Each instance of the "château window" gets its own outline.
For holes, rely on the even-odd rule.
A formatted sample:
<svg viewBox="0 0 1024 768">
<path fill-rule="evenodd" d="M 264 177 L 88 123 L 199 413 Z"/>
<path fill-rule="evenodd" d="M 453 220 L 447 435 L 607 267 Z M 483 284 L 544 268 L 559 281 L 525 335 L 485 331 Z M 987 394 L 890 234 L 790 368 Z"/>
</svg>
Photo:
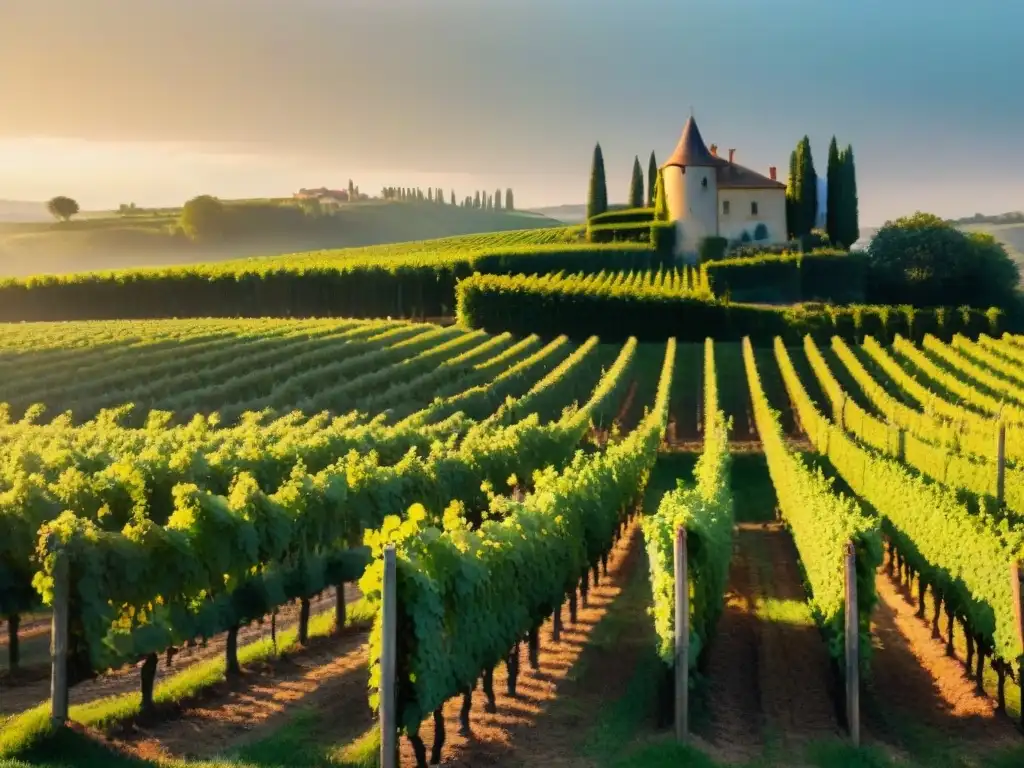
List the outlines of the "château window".
<svg viewBox="0 0 1024 768">
<path fill-rule="evenodd" d="M 755 200 L 755 202 L 751 202 L 751 215 L 755 216 L 758 215 L 758 204 Z"/>
<path fill-rule="evenodd" d="M 728 215 L 730 212 L 730 203 L 727 199 L 722 202 L 722 211 L 723 215 Z"/>
<path fill-rule="evenodd" d="M 708 184 L 706 176 L 702 178 L 702 180 L 701 184 L 703 188 L 707 188 Z"/>
</svg>

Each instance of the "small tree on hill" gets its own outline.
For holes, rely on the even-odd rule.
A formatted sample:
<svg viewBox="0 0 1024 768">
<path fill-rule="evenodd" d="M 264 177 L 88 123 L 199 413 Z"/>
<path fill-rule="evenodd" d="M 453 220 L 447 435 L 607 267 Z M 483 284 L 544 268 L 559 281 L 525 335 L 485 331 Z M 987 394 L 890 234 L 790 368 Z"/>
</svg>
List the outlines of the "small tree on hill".
<svg viewBox="0 0 1024 768">
<path fill-rule="evenodd" d="M 599 142 L 594 149 L 588 196 L 587 211 L 588 220 L 599 214 L 606 212 L 608 208 L 608 202 L 603 154 Z"/>
<path fill-rule="evenodd" d="M 61 221 L 67 221 L 79 212 L 79 204 L 72 198 L 65 196 L 56 196 L 48 202 L 47 207 L 50 213 L 57 219 Z"/>
<path fill-rule="evenodd" d="M 510 211 L 515 210 L 514 205 L 513 189 L 507 187 L 505 195 L 505 208 Z"/>
<path fill-rule="evenodd" d="M 222 202 L 215 197 L 208 195 L 201 195 L 186 202 L 182 209 L 179 222 L 182 229 L 187 236 L 193 239 L 215 239 L 226 235 L 226 228 L 227 212 Z"/>
<path fill-rule="evenodd" d="M 667 221 L 669 216 L 667 198 L 664 187 L 664 182 L 663 173 L 659 170 L 656 175 L 655 190 L 655 199 L 654 203 L 656 220 Z"/>
<path fill-rule="evenodd" d="M 646 207 L 653 207 L 655 203 L 656 195 L 657 178 L 659 173 L 654 151 L 652 151 L 649 159 L 647 181 L 647 192 Z"/>
<path fill-rule="evenodd" d="M 629 190 L 628 202 L 630 208 L 639 208 L 643 206 L 644 196 L 644 182 L 642 169 L 638 157 L 635 156 L 633 165 Z"/>
</svg>

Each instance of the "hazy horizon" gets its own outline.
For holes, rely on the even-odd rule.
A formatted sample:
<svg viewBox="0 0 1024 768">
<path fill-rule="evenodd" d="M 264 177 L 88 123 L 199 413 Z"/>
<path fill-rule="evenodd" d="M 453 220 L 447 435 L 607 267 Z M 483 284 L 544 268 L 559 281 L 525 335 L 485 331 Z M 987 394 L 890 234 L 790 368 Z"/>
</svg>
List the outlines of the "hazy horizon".
<svg viewBox="0 0 1024 768">
<path fill-rule="evenodd" d="M 823 175 L 831 134 L 855 147 L 862 223 L 867 227 L 921 208 L 949 218 L 1024 209 L 1024 103 L 1015 97 L 1024 54 L 1017 40 L 1024 9 L 991 0 L 966 2 L 910 0 L 773 0 L 680 1 L 667 8 L 659 0 L 493 0 L 485 4 L 467 0 L 177 0 L 50 0 L 4 0 L 0 32 L 0 199 L 42 200 L 59 193 L 73 196 L 88 210 L 121 204 L 175 205 L 200 192 L 229 197 L 281 196 L 303 186 L 344 186 L 349 178 L 373 195 L 384 185 L 437 186 L 463 194 L 512 186 L 520 208 L 582 203 L 594 141 L 604 147 L 611 200 L 624 200 L 633 156 L 667 158 L 692 107 L 707 142 L 737 149 L 737 161 L 764 173 L 773 164 L 785 179 L 790 152 L 802 134 L 810 134 L 818 172 Z"/>
</svg>

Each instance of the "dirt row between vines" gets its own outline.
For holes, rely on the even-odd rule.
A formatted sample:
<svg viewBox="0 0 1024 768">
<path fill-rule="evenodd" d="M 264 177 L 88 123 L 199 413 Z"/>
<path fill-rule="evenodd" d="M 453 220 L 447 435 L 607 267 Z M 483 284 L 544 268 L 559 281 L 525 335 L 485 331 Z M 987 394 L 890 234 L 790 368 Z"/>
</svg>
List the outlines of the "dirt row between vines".
<svg viewBox="0 0 1024 768">
<path fill-rule="evenodd" d="M 24 682 L 0 680 L 0 717 L 10 716 L 27 710 L 49 699 L 50 690 L 49 667 L 44 666 L 22 672 Z M 141 662 L 124 666 L 72 687 L 69 694 L 71 705 L 87 703 L 99 699 L 139 691 Z M 198 644 L 190 648 L 184 648 L 174 655 L 171 665 L 167 665 L 165 656 L 161 656 L 156 675 L 156 683 L 189 667 L 224 654 L 226 643 L 226 632 L 209 640 L 205 646 Z M 269 616 L 263 623 L 256 622 L 240 629 L 238 635 L 238 647 L 271 637 L 271 624 Z M 278 632 L 298 626 L 299 608 L 297 602 L 280 607 L 276 622 Z M 330 589 L 311 601 L 311 617 L 335 609 L 335 590 Z M 361 596 L 355 584 L 346 584 L 345 589 L 346 604 L 350 604 Z M 28 639 L 24 645 L 31 643 L 42 643 L 49 647 L 49 629 L 45 628 L 44 632 Z"/>
</svg>

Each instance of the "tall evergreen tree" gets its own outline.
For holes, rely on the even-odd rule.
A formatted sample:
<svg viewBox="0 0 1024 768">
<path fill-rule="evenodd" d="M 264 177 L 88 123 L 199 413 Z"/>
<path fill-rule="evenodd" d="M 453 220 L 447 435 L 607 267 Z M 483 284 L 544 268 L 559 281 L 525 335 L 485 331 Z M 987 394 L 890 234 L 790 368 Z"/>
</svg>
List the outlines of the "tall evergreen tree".
<svg viewBox="0 0 1024 768">
<path fill-rule="evenodd" d="M 477 190 L 474 197 L 473 206 L 474 208 L 479 209 L 481 206 L 481 197 L 480 192 L 481 191 Z"/>
<path fill-rule="evenodd" d="M 450 202 L 451 206 L 455 206 L 456 204 L 456 197 L 454 189 L 451 190 Z"/>
<path fill-rule="evenodd" d="M 512 188 L 507 188 L 505 195 L 505 204 L 506 210 L 510 211 L 515 210 L 514 205 L 514 201 L 513 192 Z"/>
<path fill-rule="evenodd" d="M 805 136 L 798 144 L 795 152 L 791 155 L 790 176 L 787 188 L 787 203 L 789 226 L 793 237 L 807 236 L 814 227 L 817 214 L 817 176 L 814 167 L 809 138 Z"/>
<path fill-rule="evenodd" d="M 639 161 L 638 156 L 635 156 L 633 166 L 629 191 L 628 203 L 630 208 L 638 208 L 643 207 L 644 201 L 644 182 L 642 168 Z"/>
<path fill-rule="evenodd" d="M 666 193 L 664 187 L 664 178 L 662 172 L 659 170 L 656 175 L 654 209 L 655 207 L 655 220 L 667 221 L 669 213 L 668 209 Z"/>
<path fill-rule="evenodd" d="M 429 188 L 427 194 L 427 198 L 429 202 L 433 202 L 434 200 L 434 195 L 433 188 Z"/>
<path fill-rule="evenodd" d="M 654 151 L 652 151 L 649 158 L 647 182 L 647 192 L 646 207 L 653 207 L 656 199 L 656 192 L 657 180 L 659 173 Z"/>
<path fill-rule="evenodd" d="M 814 164 L 809 137 L 805 136 L 802 142 L 803 151 L 802 176 L 801 203 L 803 210 L 803 219 L 807 235 L 815 227 L 818 209 L 818 180 Z"/>
<path fill-rule="evenodd" d="M 495 191 L 494 200 L 495 208 L 499 210 L 502 209 L 502 193 L 500 188 Z"/>
<path fill-rule="evenodd" d="M 796 232 L 800 227 L 798 207 L 796 204 L 797 184 L 799 173 L 798 153 L 796 149 L 791 152 L 789 170 L 789 175 L 787 180 L 786 195 L 786 208 L 787 226 L 788 238 L 795 238 Z"/>
<path fill-rule="evenodd" d="M 859 210 L 854 155 L 852 145 L 848 145 L 841 157 L 841 167 L 840 176 L 842 180 L 842 198 L 839 228 L 839 241 L 848 248 L 859 239 Z"/>
<path fill-rule="evenodd" d="M 843 196 L 842 162 L 835 135 L 833 136 L 829 146 L 826 182 L 827 182 L 826 197 L 826 228 L 830 241 L 834 244 L 840 243 L 841 222 L 843 214 L 841 209 Z"/>
<path fill-rule="evenodd" d="M 587 212 L 588 220 L 599 214 L 606 212 L 608 208 L 608 204 L 605 171 L 603 155 L 600 144 L 596 143 L 594 150 L 588 195 Z"/>
</svg>

